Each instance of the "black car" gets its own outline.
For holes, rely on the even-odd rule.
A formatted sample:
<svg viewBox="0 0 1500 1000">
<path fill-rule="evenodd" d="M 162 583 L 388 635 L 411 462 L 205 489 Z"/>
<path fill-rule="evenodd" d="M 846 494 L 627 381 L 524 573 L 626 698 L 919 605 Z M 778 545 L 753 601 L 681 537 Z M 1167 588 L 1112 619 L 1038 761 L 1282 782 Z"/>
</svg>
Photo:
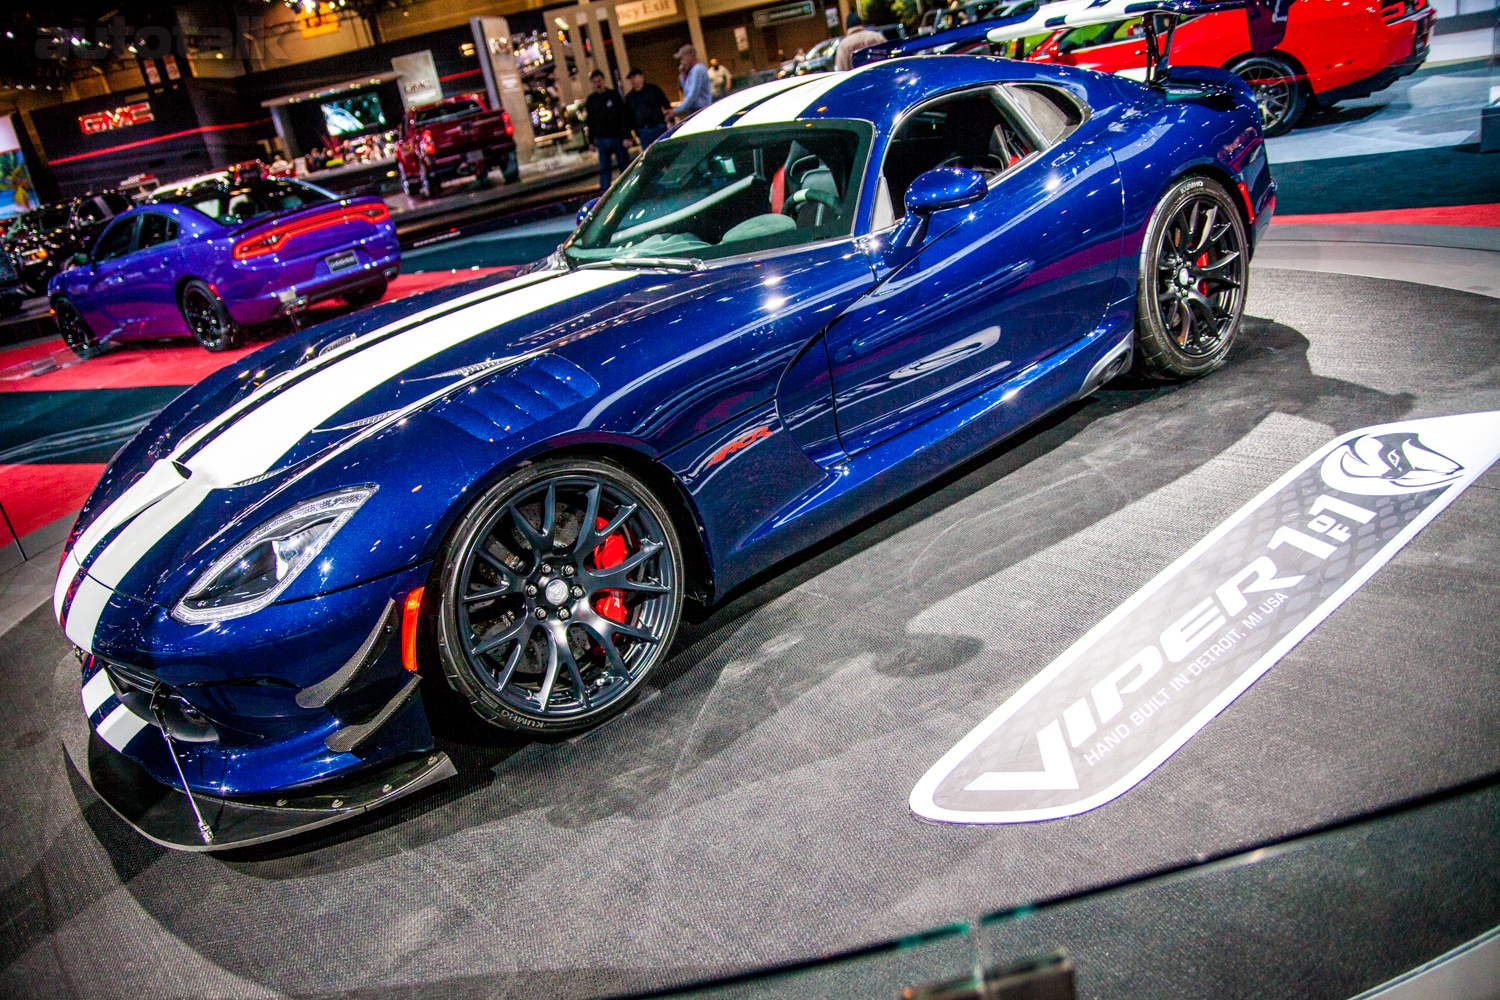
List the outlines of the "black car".
<svg viewBox="0 0 1500 1000">
<path fill-rule="evenodd" d="M 65 266 L 74 253 L 87 251 L 109 220 L 132 206 L 130 199 L 115 190 L 73 198 L 68 201 L 43 206 L 19 217 L 5 234 L 3 243 L 21 280 L 32 294 L 44 294 L 49 278 Z"/>
<path fill-rule="evenodd" d="M 11 253 L 0 246 L 0 317 L 11 316 L 19 312 L 30 293 L 21 281 L 14 266 Z"/>
</svg>

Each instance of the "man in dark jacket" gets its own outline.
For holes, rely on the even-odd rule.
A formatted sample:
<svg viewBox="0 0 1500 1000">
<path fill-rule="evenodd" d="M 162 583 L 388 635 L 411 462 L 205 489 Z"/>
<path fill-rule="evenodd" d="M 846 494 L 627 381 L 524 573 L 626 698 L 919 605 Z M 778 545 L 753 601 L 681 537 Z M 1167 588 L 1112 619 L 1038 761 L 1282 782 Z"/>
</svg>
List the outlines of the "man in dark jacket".
<svg viewBox="0 0 1500 1000">
<path fill-rule="evenodd" d="M 633 67 L 628 75 L 629 88 L 623 97 L 631 111 L 635 126 L 635 130 L 642 152 L 666 131 L 664 112 L 671 109 L 671 104 L 660 87 L 645 82 L 643 71 Z"/>
<path fill-rule="evenodd" d="M 601 193 L 608 189 L 612 180 L 612 169 L 616 162 L 622 173 L 630 164 L 624 143 L 630 138 L 634 122 L 629 109 L 621 95 L 615 90 L 606 86 L 604 74 L 596 69 L 590 76 L 592 91 L 585 103 L 586 123 L 589 140 L 598 151 Z"/>
</svg>

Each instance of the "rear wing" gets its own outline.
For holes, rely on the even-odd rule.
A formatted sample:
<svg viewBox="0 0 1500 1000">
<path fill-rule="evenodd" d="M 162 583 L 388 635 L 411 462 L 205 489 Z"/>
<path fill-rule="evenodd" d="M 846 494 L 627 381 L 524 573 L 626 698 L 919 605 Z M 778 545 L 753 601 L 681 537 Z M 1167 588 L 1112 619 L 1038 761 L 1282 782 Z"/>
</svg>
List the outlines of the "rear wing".
<svg viewBox="0 0 1500 1000">
<path fill-rule="evenodd" d="M 1068 28 L 1108 23 L 1142 16 L 1147 45 L 1147 83 L 1158 84 L 1165 79 L 1169 66 L 1169 52 L 1173 33 L 1180 19 L 1205 14 L 1244 9 L 1256 4 L 1254 0 L 1197 0 L 1058 0 L 1028 14 L 1004 19 L 987 33 L 989 41 L 997 44 Z M 1289 7 L 1287 0 L 1280 1 Z"/>
</svg>

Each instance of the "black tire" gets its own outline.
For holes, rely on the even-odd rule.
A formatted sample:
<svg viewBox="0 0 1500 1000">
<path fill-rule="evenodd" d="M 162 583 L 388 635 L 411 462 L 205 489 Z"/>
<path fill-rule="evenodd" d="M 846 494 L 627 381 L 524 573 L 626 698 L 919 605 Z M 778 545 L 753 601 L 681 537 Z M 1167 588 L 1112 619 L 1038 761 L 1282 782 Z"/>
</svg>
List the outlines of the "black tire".
<svg viewBox="0 0 1500 1000">
<path fill-rule="evenodd" d="M 502 172 L 505 184 L 513 184 L 519 182 L 520 178 L 520 172 L 518 158 L 516 152 L 512 152 L 507 154 L 502 166 Z"/>
<path fill-rule="evenodd" d="M 1291 130 L 1305 113 L 1307 106 L 1307 88 L 1298 71 L 1284 59 L 1274 55 L 1246 57 L 1233 64 L 1229 69 L 1247 83 L 1255 97 L 1260 110 L 1263 134 L 1268 137 L 1281 135 Z"/>
<path fill-rule="evenodd" d="M 79 357 L 84 359 L 94 356 L 99 350 L 98 340 L 86 321 L 79 313 L 70 300 L 64 297 L 58 297 L 53 303 L 54 316 L 60 333 L 67 347 Z"/>
<path fill-rule="evenodd" d="M 1249 257 L 1245 228 L 1240 212 L 1226 190 L 1211 178 L 1191 176 L 1176 180 L 1156 206 L 1147 227 L 1140 257 L 1136 331 L 1136 369 L 1144 377 L 1160 380 L 1181 380 L 1200 376 L 1222 366 L 1233 344 L 1245 304 Z"/>
<path fill-rule="evenodd" d="M 401 189 L 406 196 L 411 197 L 415 197 L 417 193 L 417 185 L 407 173 L 403 164 L 398 159 L 398 171 Z"/>
<path fill-rule="evenodd" d="M 601 460 L 568 458 L 543 461 L 511 473 L 477 499 L 453 527 L 434 562 L 436 600 L 426 602 L 447 682 L 483 720 L 502 729 L 535 734 L 562 734 L 588 728 L 624 710 L 666 657 L 681 616 L 685 582 L 681 544 L 668 511 L 645 484 L 621 465 Z"/>
<path fill-rule="evenodd" d="M 231 317 L 223 303 L 204 281 L 193 279 L 185 285 L 179 297 L 179 307 L 189 331 L 205 349 L 211 352 L 220 352 L 239 348 L 244 342 L 243 332 Z"/>
<path fill-rule="evenodd" d="M 382 279 L 378 283 L 364 286 L 346 293 L 341 296 L 347 304 L 357 308 L 372 304 L 380 300 L 386 293 L 388 286 L 387 280 Z"/>
<path fill-rule="evenodd" d="M 482 162 L 475 173 L 475 177 L 476 187 L 485 187 L 489 185 L 491 166 L 486 162 Z"/>
<path fill-rule="evenodd" d="M 419 187 L 422 197 L 426 199 L 435 199 L 441 195 L 441 183 L 428 169 L 425 164 L 419 162 Z"/>
</svg>

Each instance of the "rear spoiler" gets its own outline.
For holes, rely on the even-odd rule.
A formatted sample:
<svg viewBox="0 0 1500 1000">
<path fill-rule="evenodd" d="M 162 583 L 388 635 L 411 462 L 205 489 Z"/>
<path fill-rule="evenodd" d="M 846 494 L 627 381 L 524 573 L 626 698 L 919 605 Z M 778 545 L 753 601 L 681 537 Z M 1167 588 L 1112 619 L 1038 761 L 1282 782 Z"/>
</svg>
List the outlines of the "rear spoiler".
<svg viewBox="0 0 1500 1000">
<path fill-rule="evenodd" d="M 1168 71 L 1171 40 L 1177 24 L 1182 18 L 1258 6 L 1256 0 L 1186 0 L 1058 0 L 1030 13 L 1005 19 L 987 33 L 991 43 L 1004 43 L 1034 35 L 1051 33 L 1062 29 L 1115 22 L 1143 16 L 1147 45 L 1147 82 L 1156 86 L 1165 80 Z M 1290 0 L 1280 0 L 1279 7 L 1284 11 Z"/>
</svg>

